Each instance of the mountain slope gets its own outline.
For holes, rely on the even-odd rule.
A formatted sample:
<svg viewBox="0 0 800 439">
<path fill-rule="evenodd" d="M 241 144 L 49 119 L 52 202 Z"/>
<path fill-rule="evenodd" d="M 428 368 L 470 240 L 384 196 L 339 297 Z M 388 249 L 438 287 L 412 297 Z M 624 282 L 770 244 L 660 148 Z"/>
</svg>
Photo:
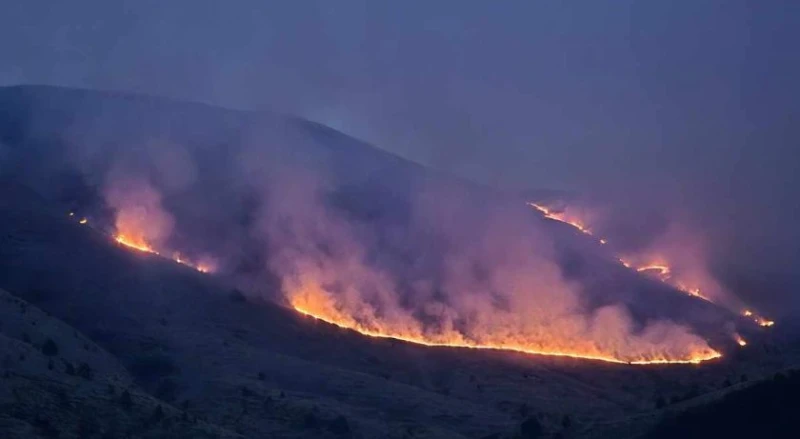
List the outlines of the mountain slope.
<svg viewBox="0 0 800 439">
<path fill-rule="evenodd" d="M 3 354 L 2 375 L 0 379 L 0 430 L 5 438 L 59 437 L 63 438 L 112 437 L 134 434 L 138 437 L 233 437 L 239 436 L 198 420 L 189 414 L 151 396 L 136 385 L 126 370 L 116 359 L 76 330 L 26 302 L 0 289 L 0 350 Z"/>
<path fill-rule="evenodd" d="M 726 338 L 726 312 L 626 270 L 573 230 L 543 220 L 514 196 L 453 179 L 391 155 L 318 124 L 276 114 L 239 112 L 142 96 L 40 87 L 0 88 L 0 137 L 5 146 L 0 178 L 0 285 L 85 334 L 125 370 L 132 384 L 156 404 L 184 409 L 188 415 L 244 437 L 479 437 L 492 434 L 513 435 L 524 421 L 538 420 L 546 432 L 580 437 L 600 423 L 652 411 L 658 397 L 675 397 L 717 390 L 721 376 L 756 375 L 748 362 L 735 358 L 707 365 L 641 368 L 471 349 L 428 348 L 392 340 L 368 338 L 309 318 L 283 306 L 281 286 L 267 269 L 274 252 L 259 233 L 264 211 L 281 201 L 302 201 L 305 193 L 294 190 L 311 180 L 320 190 L 324 211 L 355 224 L 353 236 L 373 244 L 364 259 L 379 265 L 390 255 L 421 269 L 438 266 L 444 259 L 434 246 L 445 240 L 433 232 L 462 227 L 463 239 L 470 242 L 491 212 L 512 211 L 554 245 L 557 258 L 573 281 L 585 283 L 587 307 L 623 301 L 640 321 L 666 316 L 682 322 L 695 322 L 710 337 Z M 208 252 L 220 258 L 219 271 L 211 277 L 164 258 L 120 247 L 110 236 L 115 221 L 106 199 L 107 183 L 120 173 L 144 175 L 158 191 L 176 226 L 164 244 L 192 255 Z M 418 235 L 401 234 L 414 220 L 421 193 L 432 205 L 464 204 L 463 216 L 444 216 Z M 293 178 L 276 193 L 264 188 L 287 173 Z M 66 214 L 71 211 L 90 219 L 87 227 Z"/>
</svg>

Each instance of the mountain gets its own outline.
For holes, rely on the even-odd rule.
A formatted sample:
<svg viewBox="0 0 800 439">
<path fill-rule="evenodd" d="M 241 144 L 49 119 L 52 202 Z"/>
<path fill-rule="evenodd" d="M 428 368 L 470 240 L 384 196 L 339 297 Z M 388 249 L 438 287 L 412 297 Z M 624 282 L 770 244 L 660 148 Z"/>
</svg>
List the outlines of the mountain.
<svg viewBox="0 0 800 439">
<path fill-rule="evenodd" d="M 564 437 L 633 437 L 648 430 L 668 408 L 686 404 L 728 387 L 742 375 L 767 377 L 796 358 L 795 350 L 776 346 L 754 331 L 748 350 L 726 351 L 724 359 L 703 365 L 636 366 L 488 350 L 422 346 L 393 339 L 369 337 L 297 313 L 282 298 L 280 281 L 268 269 L 276 254 L 259 233 L 266 218 L 261 211 L 291 200 L 303 212 L 307 184 L 313 184 L 322 204 L 323 231 L 338 231 L 342 223 L 358 225 L 347 229 L 347 237 L 365 245 L 364 260 L 377 267 L 411 266 L 425 271 L 441 263 L 439 227 L 457 230 L 470 242 L 492 212 L 508 212 L 553 241 L 557 258 L 570 278 L 585 285 L 587 307 L 623 300 L 636 319 L 664 316 L 691 323 L 711 339 L 723 340 L 729 313 L 623 269 L 575 231 L 537 217 L 519 196 L 476 185 L 422 167 L 313 122 L 274 113 L 248 113 L 130 94 L 30 86 L 0 89 L 0 289 L 0 336 L 4 346 L 0 400 L 0 430 L 4 437 L 361 437 L 534 437 L 536 432 Z M 163 245 L 193 255 L 208 252 L 220 259 L 219 271 L 208 275 L 155 254 L 132 251 L 111 239 L 114 217 L 107 204 L 109 180 L 132 175 L 147 176 L 174 224 Z M 416 223 L 421 193 L 436 207 L 455 203 L 467 215 L 444 217 L 417 240 L 396 232 Z M 69 212 L 88 217 L 88 225 L 80 224 Z M 331 245 L 319 252 L 337 254 L 341 249 Z M 278 180 L 278 192 L 264 188 Z M 278 222 L 292 232 L 293 221 Z"/>
</svg>

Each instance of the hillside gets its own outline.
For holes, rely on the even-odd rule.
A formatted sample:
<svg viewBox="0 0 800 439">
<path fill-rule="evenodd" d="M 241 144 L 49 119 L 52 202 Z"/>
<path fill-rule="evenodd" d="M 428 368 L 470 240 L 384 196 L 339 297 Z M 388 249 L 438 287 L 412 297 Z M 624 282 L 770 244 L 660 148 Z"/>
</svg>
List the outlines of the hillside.
<svg viewBox="0 0 800 439">
<path fill-rule="evenodd" d="M 675 437 L 702 438 L 717 435 L 732 438 L 767 437 L 776 438 L 787 438 L 796 437 L 797 431 L 796 413 L 800 407 L 800 372 L 792 370 L 787 373 L 777 373 L 773 378 L 763 380 L 736 392 L 731 392 L 719 400 L 694 407 L 684 412 L 673 414 L 659 424 L 648 436 L 652 438 L 671 438 Z"/>
<path fill-rule="evenodd" d="M 0 430 L 5 438 L 54 438 L 123 437 L 131 435 L 138 437 L 239 437 L 234 434 L 191 416 L 185 411 L 153 397 L 135 384 L 125 368 L 115 358 L 75 329 L 6 291 L 0 290 L 0 350 L 3 354 L 2 376 L 0 386 Z"/>
<path fill-rule="evenodd" d="M 795 349 L 779 351 L 758 331 L 751 329 L 749 349 L 736 351 L 725 332 L 730 313 L 623 269 L 583 236 L 535 216 L 520 198 L 451 178 L 394 156 L 320 125 L 279 114 L 239 112 L 142 96 L 40 87 L 15 87 L 0 90 L 0 137 L 5 149 L 0 178 L 0 288 L 4 288 L 1 330 L 10 363 L 4 365 L 2 431 L 46 435 L 54 423 L 66 434 L 80 427 L 82 410 L 100 410 L 98 430 L 128 431 L 163 407 L 152 432 L 178 437 L 363 437 L 512 437 L 537 425 L 548 435 L 620 437 L 619 431 L 641 432 L 663 413 L 663 405 L 679 405 L 734 385 L 745 374 L 753 379 L 770 375 L 793 361 Z M 543 243 L 550 243 L 570 280 L 585 285 L 587 307 L 623 301 L 638 321 L 662 315 L 691 325 L 726 351 L 723 359 L 705 365 L 639 366 L 461 348 L 431 348 L 390 339 L 370 338 L 301 315 L 287 306 L 270 265 L 275 253 L 260 233 L 266 207 L 305 198 L 296 175 L 310 173 L 322 189 L 322 216 L 311 210 L 313 220 L 333 215 L 355 225 L 351 237 L 369 243 L 364 260 L 381 267 L 412 268 L 426 273 L 446 259 L 436 246 L 453 229 L 468 243 L 495 212 L 510 212 Z M 112 240 L 113 215 L 103 200 L 106 182 L 120 169 L 149 176 L 174 220 L 174 230 L 163 243 L 192 255 L 207 251 L 220 259 L 219 271 L 207 275 L 157 255 L 132 251 Z M 37 418 L 39 398 L 18 411 L 14 393 L 29 378 L 54 380 L 69 396 L 87 401 L 55 407 L 45 421 Z M 434 206 L 456 204 L 458 215 L 434 216 L 436 222 L 412 234 L 399 233 L 415 223 L 420 192 Z M 277 194 L 264 189 L 288 169 L 292 176 Z M 43 346 L 49 337 L 59 348 L 51 371 Z M 118 408 L 123 388 L 131 394 L 134 409 Z M 79 224 L 68 212 L 88 217 L 88 225 Z M 336 220 L 319 228 L 338 231 Z"/>
</svg>

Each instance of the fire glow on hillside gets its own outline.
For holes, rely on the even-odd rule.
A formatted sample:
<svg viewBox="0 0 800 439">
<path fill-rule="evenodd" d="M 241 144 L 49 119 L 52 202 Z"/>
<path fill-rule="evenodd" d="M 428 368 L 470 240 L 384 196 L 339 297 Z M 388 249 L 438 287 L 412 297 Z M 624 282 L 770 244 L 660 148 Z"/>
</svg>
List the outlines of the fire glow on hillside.
<svg viewBox="0 0 800 439">
<path fill-rule="evenodd" d="M 293 308 L 301 314 L 371 337 L 392 339 L 429 346 L 511 351 L 535 355 L 565 357 L 614 363 L 637 365 L 672 364 L 696 364 L 722 357 L 721 353 L 703 344 L 682 347 L 681 354 L 674 356 L 664 352 L 643 353 L 639 356 L 629 357 L 620 356 L 618 352 L 607 350 L 588 341 L 582 344 L 564 344 L 558 334 L 553 334 L 549 342 L 534 344 L 522 337 L 516 337 L 510 334 L 487 334 L 483 342 L 467 338 L 462 334 L 455 330 L 437 334 L 426 334 L 416 329 L 380 325 L 376 320 L 376 326 L 367 326 L 339 312 L 311 299 L 305 297 L 292 301 Z"/>
<path fill-rule="evenodd" d="M 156 250 L 142 238 L 137 234 L 133 234 L 117 233 L 112 236 L 116 242 L 127 248 L 142 252 L 149 253 L 164 257 L 166 257 Z M 175 253 L 169 259 L 181 264 L 192 268 L 202 273 L 209 273 L 213 271 L 214 265 L 210 262 L 193 262 L 184 258 L 179 253 Z M 77 222 L 82 225 L 88 225 L 88 219 L 83 217 Z M 71 212 L 68 216 L 72 217 L 75 215 Z"/>
<path fill-rule="evenodd" d="M 710 297 L 704 294 L 701 289 L 695 286 L 690 286 L 680 280 L 674 279 L 672 269 L 668 263 L 661 261 L 650 263 L 635 265 L 628 260 L 618 257 L 617 259 L 624 267 L 636 270 L 638 272 L 655 278 L 691 296 L 713 303 L 716 303 Z M 567 215 L 566 212 L 557 212 L 540 204 L 528 201 L 527 205 L 538 211 L 546 218 L 569 225 L 576 229 L 580 232 L 587 235 L 594 236 L 584 221 L 574 217 L 574 215 Z M 746 309 L 740 312 L 742 316 L 750 318 L 758 325 L 764 327 L 769 327 L 774 325 L 774 321 L 765 318 L 754 314 L 750 309 Z M 746 343 L 741 337 L 737 335 L 737 341 L 740 346 L 744 346 Z M 600 239 L 600 244 L 606 244 L 609 242 L 605 239 Z"/>
<path fill-rule="evenodd" d="M 473 311 L 441 308 L 443 304 L 428 303 L 425 308 L 430 316 L 436 315 L 442 320 L 432 325 L 399 308 L 393 310 L 373 308 L 364 299 L 362 288 L 383 288 L 373 284 L 382 282 L 376 274 L 350 260 L 335 259 L 324 262 L 334 267 L 343 264 L 347 269 L 334 268 L 329 272 L 321 273 L 318 266 L 306 265 L 308 255 L 294 255 L 291 263 L 298 263 L 297 282 L 284 280 L 284 288 L 289 303 L 297 312 L 370 337 L 394 339 L 427 346 L 513 351 L 527 354 L 575 358 L 623 364 L 696 364 L 721 357 L 721 353 L 709 346 L 706 340 L 692 333 L 689 328 L 669 321 L 653 321 L 638 331 L 624 307 L 609 306 L 592 312 L 576 310 L 575 297 L 561 295 L 556 286 L 542 298 L 548 300 L 547 294 L 560 301 L 558 308 L 544 313 L 554 315 L 545 317 L 541 305 L 534 305 L 537 309 L 514 306 L 507 310 L 482 305 L 477 295 L 463 304 Z M 164 242 L 163 227 L 172 227 L 172 220 L 151 197 L 138 199 L 126 195 L 120 199 L 137 201 L 131 205 L 118 202 L 113 237 L 116 242 L 127 248 L 166 257 L 206 273 L 211 267 L 195 263 L 176 253 L 171 256 L 154 242 Z M 519 291 L 519 299 L 510 294 L 505 300 L 522 300 L 525 290 L 540 288 L 519 277 L 524 271 L 501 272 L 502 281 L 509 289 Z M 345 288 L 353 293 L 328 290 L 328 276 L 347 278 L 351 275 L 355 283 Z M 383 302 L 386 307 L 398 300 L 394 297 Z M 387 291 L 381 292 L 393 297 L 396 293 Z M 539 272 L 539 279 L 548 274 Z M 467 291 L 463 297 L 471 297 Z"/>
<path fill-rule="evenodd" d="M 120 233 L 113 236 L 116 242 L 126 247 L 134 249 L 138 251 L 150 253 L 164 257 L 166 257 L 156 250 L 145 241 L 141 239 L 132 238 L 128 235 Z M 196 263 L 183 258 L 180 254 L 176 252 L 169 258 L 178 263 L 192 268 L 202 273 L 208 273 L 213 271 L 213 265 L 207 262 L 205 263 L 200 262 Z"/>
</svg>

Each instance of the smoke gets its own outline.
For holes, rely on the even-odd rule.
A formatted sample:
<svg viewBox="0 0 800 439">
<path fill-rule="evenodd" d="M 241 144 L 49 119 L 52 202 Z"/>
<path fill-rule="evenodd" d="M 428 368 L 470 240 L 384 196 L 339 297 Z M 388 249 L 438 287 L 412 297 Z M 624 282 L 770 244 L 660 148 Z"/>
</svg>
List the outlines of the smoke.
<svg viewBox="0 0 800 439">
<path fill-rule="evenodd" d="M 613 300 L 614 290 L 603 301 L 591 300 L 581 277 L 566 276 L 557 249 L 569 244 L 543 228 L 538 214 L 515 196 L 436 173 L 317 125 L 277 115 L 251 115 L 148 98 L 77 92 L 63 93 L 55 104 L 46 90 L 13 90 L 37 96 L 40 102 L 27 103 L 31 120 L 48 129 L 54 138 L 39 135 L 40 144 L 63 149 L 90 182 L 103 174 L 101 194 L 113 212 L 114 233 L 119 241 L 178 260 L 201 261 L 211 254 L 221 273 L 254 288 L 248 288 L 303 312 L 373 335 L 390 336 L 425 343 L 501 348 L 623 361 L 698 361 L 718 354 L 687 326 L 664 319 L 662 310 L 654 310 L 647 319 L 631 313 L 623 302 Z M 64 117 L 53 120 L 37 118 L 37 104 Z M 17 136 L 23 146 L 29 132 Z"/>
<path fill-rule="evenodd" d="M 606 198 L 619 211 L 690 209 L 692 229 L 709 238 L 713 256 L 737 264 L 737 269 L 795 272 L 800 239 L 794 220 L 800 210 L 794 158 L 798 89 L 790 79 L 798 76 L 796 16 L 769 2 L 731 4 L 723 17 L 712 2 L 684 2 L 679 6 L 605 2 L 577 5 L 561 2 L 516 2 L 499 7 L 459 2 L 387 2 L 366 7 L 360 2 L 248 2 L 232 5 L 187 3 L 89 1 L 82 4 L 43 5 L 34 1 L 19 2 L 0 16 L 0 83 L 41 83 L 144 92 L 242 108 L 274 108 L 315 119 L 416 161 L 473 179 L 504 187 L 570 189 Z"/>
<path fill-rule="evenodd" d="M 686 327 L 665 320 L 637 323 L 622 304 L 590 309 L 584 301 L 580 285 L 566 281 L 555 261 L 552 241 L 534 226 L 524 205 L 479 203 L 481 197 L 447 185 L 429 184 L 413 197 L 410 223 L 399 227 L 386 227 L 357 220 L 329 206 L 328 195 L 314 175 L 296 171 L 270 176 L 269 193 L 257 227 L 269 247 L 269 269 L 279 278 L 286 303 L 302 312 L 369 334 L 387 336 L 432 344 L 492 347 L 627 361 L 688 360 L 713 353 L 706 342 Z"/>
<path fill-rule="evenodd" d="M 143 248 L 162 248 L 172 233 L 174 225 L 174 219 L 171 214 L 164 209 L 162 205 L 160 192 L 156 189 L 145 179 L 140 176 L 130 176 L 111 172 L 104 193 L 106 204 L 115 211 L 114 227 L 116 237 L 135 246 Z"/>
<path fill-rule="evenodd" d="M 592 207 L 591 203 L 575 199 L 570 201 L 563 200 L 549 201 L 547 207 L 532 202 L 533 207 L 550 219 L 568 224 L 583 233 L 594 237 L 613 258 L 618 258 L 626 267 L 657 279 L 684 292 L 704 299 L 727 308 L 736 313 L 740 313 L 744 307 L 743 302 L 723 286 L 714 273 L 708 249 L 708 241 L 704 236 L 691 229 L 679 215 L 674 213 L 672 218 L 662 218 L 650 222 L 648 227 L 634 227 L 623 222 L 631 217 L 638 219 L 641 215 L 623 215 L 608 209 Z"/>
</svg>

